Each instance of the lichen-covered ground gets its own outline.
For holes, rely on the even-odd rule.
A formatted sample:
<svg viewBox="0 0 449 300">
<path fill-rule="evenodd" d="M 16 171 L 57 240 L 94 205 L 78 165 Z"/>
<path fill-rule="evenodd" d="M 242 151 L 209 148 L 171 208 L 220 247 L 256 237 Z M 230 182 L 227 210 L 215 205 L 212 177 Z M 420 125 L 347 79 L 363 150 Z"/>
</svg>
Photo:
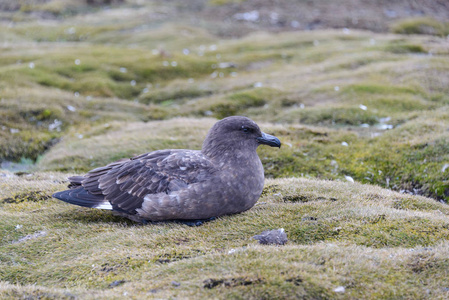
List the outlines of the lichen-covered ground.
<svg viewBox="0 0 449 300">
<path fill-rule="evenodd" d="M 180 1 L 113 1 L 113 6 L 89 5 L 71 0 L 0 2 L 0 244 L 0 298 L 171 298 L 381 298 L 449 298 L 448 256 L 449 142 L 449 28 L 446 4 L 423 0 L 420 13 L 413 12 L 411 1 L 397 1 L 380 11 L 359 1 L 344 1 L 347 11 L 324 1 L 286 1 L 277 7 L 266 1 Z M 260 147 L 259 152 L 268 179 L 261 199 L 254 208 L 240 215 L 224 217 L 195 228 L 175 223 L 161 223 L 142 226 L 104 212 L 71 206 L 50 198 L 51 193 L 65 188 L 67 175 L 81 173 L 115 160 L 162 148 L 200 148 L 204 135 L 217 118 L 239 114 L 255 119 L 265 132 L 277 135 L 283 143 L 281 150 Z M 258 245 L 251 237 L 266 229 L 284 228 L 290 241 L 283 247 Z"/>
</svg>

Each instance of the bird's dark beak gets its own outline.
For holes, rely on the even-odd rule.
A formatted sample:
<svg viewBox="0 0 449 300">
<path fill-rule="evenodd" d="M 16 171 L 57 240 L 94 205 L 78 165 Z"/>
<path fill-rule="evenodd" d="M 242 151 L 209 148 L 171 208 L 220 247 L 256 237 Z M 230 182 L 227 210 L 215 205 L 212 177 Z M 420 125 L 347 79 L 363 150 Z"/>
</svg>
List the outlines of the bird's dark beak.
<svg viewBox="0 0 449 300">
<path fill-rule="evenodd" d="M 257 138 L 259 144 L 263 144 L 268 145 L 272 147 L 281 147 L 281 143 L 279 139 L 274 136 L 262 132 L 262 136 Z"/>
</svg>

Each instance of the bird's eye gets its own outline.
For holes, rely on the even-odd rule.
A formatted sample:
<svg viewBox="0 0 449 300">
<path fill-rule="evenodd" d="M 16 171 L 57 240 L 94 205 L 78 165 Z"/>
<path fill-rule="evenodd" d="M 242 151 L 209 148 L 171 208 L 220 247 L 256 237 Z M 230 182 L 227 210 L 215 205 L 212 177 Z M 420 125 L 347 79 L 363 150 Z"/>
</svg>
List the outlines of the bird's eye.
<svg viewBox="0 0 449 300">
<path fill-rule="evenodd" d="M 253 130 L 250 128 L 246 127 L 242 127 L 242 129 L 241 130 L 246 133 L 251 133 Z"/>
</svg>

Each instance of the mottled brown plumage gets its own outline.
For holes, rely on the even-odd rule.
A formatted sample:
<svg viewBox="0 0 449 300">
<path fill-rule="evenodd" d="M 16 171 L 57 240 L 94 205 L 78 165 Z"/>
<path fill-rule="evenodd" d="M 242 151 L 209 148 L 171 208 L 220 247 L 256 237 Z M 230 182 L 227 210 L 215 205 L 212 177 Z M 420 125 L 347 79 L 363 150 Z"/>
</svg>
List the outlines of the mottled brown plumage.
<svg viewBox="0 0 449 300">
<path fill-rule="evenodd" d="M 92 170 L 83 176 L 75 176 L 70 178 L 69 190 L 56 193 L 52 196 L 75 205 L 113 210 L 121 215 L 137 221 L 190 220 L 206 219 L 223 215 L 242 212 L 252 207 L 260 196 L 263 188 L 264 178 L 263 166 L 256 152 L 258 145 L 263 144 L 280 147 L 280 141 L 274 137 L 261 132 L 256 123 L 245 117 L 228 117 L 216 123 L 209 132 L 203 144 L 202 150 L 160 150 L 123 160 Z"/>
</svg>

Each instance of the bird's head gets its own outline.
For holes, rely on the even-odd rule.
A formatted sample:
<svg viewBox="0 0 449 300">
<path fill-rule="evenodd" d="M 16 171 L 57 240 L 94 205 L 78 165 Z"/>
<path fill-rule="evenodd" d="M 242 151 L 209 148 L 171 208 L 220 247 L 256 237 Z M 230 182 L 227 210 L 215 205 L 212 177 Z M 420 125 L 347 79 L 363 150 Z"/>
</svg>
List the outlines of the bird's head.
<svg viewBox="0 0 449 300">
<path fill-rule="evenodd" d="M 240 116 L 231 116 L 218 121 L 210 130 L 203 144 L 203 152 L 208 153 L 216 153 L 216 150 L 221 150 L 219 152 L 226 150 L 246 149 L 255 151 L 258 146 L 262 144 L 268 145 L 272 147 L 280 147 L 281 143 L 279 139 L 274 136 L 262 132 L 257 124 L 249 118 Z"/>
</svg>

